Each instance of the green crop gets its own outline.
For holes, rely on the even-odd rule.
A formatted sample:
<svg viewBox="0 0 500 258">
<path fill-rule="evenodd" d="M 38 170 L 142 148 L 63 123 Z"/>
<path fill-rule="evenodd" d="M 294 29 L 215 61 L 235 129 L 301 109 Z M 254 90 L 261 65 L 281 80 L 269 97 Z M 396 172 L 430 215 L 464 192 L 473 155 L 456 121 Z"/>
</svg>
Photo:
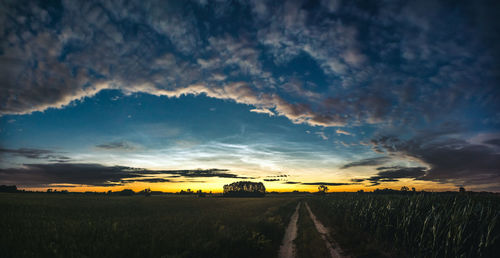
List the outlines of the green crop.
<svg viewBox="0 0 500 258">
<path fill-rule="evenodd" d="M 335 194 L 324 197 L 311 199 L 310 201 L 316 211 L 322 214 L 322 218 L 328 221 L 329 225 L 346 234 L 350 232 L 364 232 L 373 239 L 382 243 L 394 250 L 398 250 L 409 256 L 418 257 L 497 257 L 500 252 L 500 229 L 498 221 L 500 214 L 500 198 L 494 195 L 480 194 L 473 195 L 428 193 L 422 194 L 396 195 L 356 194 Z"/>
<path fill-rule="evenodd" d="M 0 194 L 0 257 L 274 257 L 277 253 L 289 218 L 297 202 L 296 198 L 279 197 L 259 198 L 211 198 L 151 196 L 104 196 L 30 194 Z"/>
</svg>

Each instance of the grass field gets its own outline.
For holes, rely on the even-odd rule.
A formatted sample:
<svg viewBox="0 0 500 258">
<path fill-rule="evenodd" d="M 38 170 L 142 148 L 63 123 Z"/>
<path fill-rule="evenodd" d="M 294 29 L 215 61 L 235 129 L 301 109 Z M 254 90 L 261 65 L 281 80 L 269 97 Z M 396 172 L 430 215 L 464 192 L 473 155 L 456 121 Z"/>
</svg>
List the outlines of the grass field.
<svg viewBox="0 0 500 258">
<path fill-rule="evenodd" d="M 464 194 L 442 193 L 378 195 L 374 194 L 340 193 L 319 198 L 312 198 L 308 199 L 312 209 L 324 223 L 333 228 L 334 238 L 350 253 L 355 256 L 434 257 L 498 257 L 500 250 L 500 201 L 499 195 L 485 194 Z"/>
<path fill-rule="evenodd" d="M 94 195 L 0 194 L 0 243 L 1 257 L 181 257 L 275 257 L 279 249 L 285 227 L 296 204 L 296 198 L 279 197 L 253 198 L 209 198 L 153 196 L 149 197 L 139 196 L 126 197 Z"/>
<path fill-rule="evenodd" d="M 297 236 L 294 241 L 297 257 L 328 257 L 325 244 L 305 208 L 305 202 L 321 222 L 331 229 L 330 234 L 347 255 L 354 257 L 495 257 L 500 251 L 500 199 L 498 195 L 480 194 L 376 194 L 338 193 L 321 196 L 313 195 L 291 196 L 268 196 L 264 198 L 223 198 L 215 197 L 199 198 L 192 196 L 117 196 L 70 194 L 12 194 L 2 193 L 0 197 L 0 257 L 276 257 L 290 218 L 298 202 L 302 203 L 299 213 Z"/>
</svg>

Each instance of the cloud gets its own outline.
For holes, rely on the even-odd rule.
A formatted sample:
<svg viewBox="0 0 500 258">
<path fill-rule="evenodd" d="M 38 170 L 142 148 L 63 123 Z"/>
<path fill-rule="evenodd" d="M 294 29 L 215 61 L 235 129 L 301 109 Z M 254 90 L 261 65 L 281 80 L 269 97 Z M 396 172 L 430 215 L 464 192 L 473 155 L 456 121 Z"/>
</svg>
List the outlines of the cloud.
<svg viewBox="0 0 500 258">
<path fill-rule="evenodd" d="M 171 179 L 161 178 L 135 178 L 133 179 L 129 179 L 123 180 L 120 182 L 125 183 L 139 182 L 156 183 L 175 182 L 178 182 L 176 181 L 172 181 Z"/>
<path fill-rule="evenodd" d="M 496 146 L 500 146 L 500 139 L 492 139 L 484 141 L 484 143 Z"/>
<path fill-rule="evenodd" d="M 352 185 L 356 183 L 342 183 L 324 182 L 303 182 L 287 181 L 286 184 L 292 184 L 309 185 L 318 185 L 337 186 Z"/>
<path fill-rule="evenodd" d="M 326 136 L 324 132 L 320 131 L 321 132 L 315 132 L 316 135 L 324 140 L 328 140 L 329 139 L 328 136 Z"/>
<path fill-rule="evenodd" d="M 308 85 L 302 81 L 298 78 L 291 78 L 291 80 L 285 84 L 279 85 L 279 88 L 283 90 L 285 92 L 292 95 L 292 96 L 297 97 L 309 99 L 321 99 L 321 94 L 318 93 L 306 88 L 304 84 Z M 310 86 L 311 84 L 314 89 L 315 85 L 311 83 L 308 83 Z"/>
<path fill-rule="evenodd" d="M 415 136 L 406 140 L 402 140 L 397 137 L 391 136 L 381 136 L 372 140 L 374 147 L 377 151 L 382 151 L 392 155 L 397 155 L 421 162 L 430 168 L 419 178 L 419 180 L 424 180 L 453 183 L 457 185 L 484 185 L 500 181 L 500 155 L 497 150 L 488 145 L 470 143 L 464 140 L 453 137 L 457 133 L 457 128 L 446 128 L 440 131 L 431 131 L 421 132 Z"/>
<path fill-rule="evenodd" d="M 15 168 L 0 169 L 0 184 L 13 184 L 33 187 L 54 184 L 70 184 L 94 186 L 117 186 L 133 182 L 148 182 L 152 183 L 159 182 L 170 182 L 172 178 L 186 177 L 189 178 L 203 178 L 212 177 L 249 179 L 249 177 L 242 177 L 228 172 L 228 170 L 220 169 L 171 170 L 151 170 L 121 166 L 107 166 L 99 164 L 85 163 L 49 163 L 45 164 L 25 164 L 21 167 Z"/>
<path fill-rule="evenodd" d="M 305 185 L 321 185 L 334 186 L 338 186 L 351 185 L 354 183 L 339 183 L 323 182 L 310 182 L 304 183 L 304 182 L 300 184 Z"/>
<path fill-rule="evenodd" d="M 287 179 L 288 175 L 284 174 L 281 174 L 279 175 L 265 176 L 267 177 L 262 180 L 269 182 L 284 181 L 288 180 Z"/>
<path fill-rule="evenodd" d="M 0 91 L 0 115 L 23 114 L 55 108 L 62 108 L 76 101 L 84 101 L 105 89 L 118 89 L 127 94 L 138 92 L 175 97 L 204 94 L 209 97 L 230 100 L 251 106 L 251 111 L 284 116 L 294 122 L 318 126 L 340 126 L 365 124 L 409 124 L 426 119 L 449 115 L 450 111 L 464 108 L 463 101 L 470 100 L 471 106 L 497 110 L 500 96 L 497 86 L 498 44 L 480 42 L 491 36 L 498 24 L 483 3 L 456 4 L 452 7 L 465 12 L 450 12 L 446 3 L 434 3 L 430 13 L 427 2 L 412 2 L 400 4 L 386 3 L 369 7 L 338 1 L 323 1 L 307 4 L 303 1 L 292 1 L 282 5 L 264 1 L 233 4 L 229 2 L 203 5 L 188 3 L 184 5 L 153 0 L 145 6 L 140 0 L 125 3 L 105 3 L 94 1 L 71 3 L 64 1 L 59 8 L 39 3 L 9 5 L 1 15 L 6 29 L 1 41 L 0 78 L 4 83 Z M 317 66 L 320 71 L 313 78 L 325 78 L 321 83 L 306 78 L 310 66 Z M 467 20 L 477 21 L 482 30 L 472 26 Z M 307 65 L 294 67 L 304 59 L 311 61 Z M 451 21 L 456 26 L 448 28 Z"/>
<path fill-rule="evenodd" d="M 66 156 L 62 155 L 59 154 L 53 151 L 44 149 L 26 148 L 12 149 L 0 148 L 0 155 L 9 155 L 16 156 L 33 159 L 44 159 L 54 161 L 62 162 L 66 162 L 70 160 L 70 158 Z"/>
<path fill-rule="evenodd" d="M 0 181 L 3 183 L 25 185 L 69 184 L 79 184 L 95 186 L 111 186 L 120 184 L 121 179 L 131 177 L 138 177 L 142 171 L 134 171 L 134 169 L 128 167 L 116 166 L 109 167 L 97 164 L 62 163 L 64 164 L 26 164 L 20 168 L 0 169 Z"/>
<path fill-rule="evenodd" d="M 368 158 L 357 161 L 351 162 L 346 164 L 339 168 L 344 169 L 345 169 L 353 167 L 366 166 L 375 166 L 383 164 L 391 160 L 390 159 L 389 157 L 375 157 L 373 158 Z"/>
<path fill-rule="evenodd" d="M 127 142 L 123 141 L 119 141 L 117 142 L 112 142 L 100 144 L 96 145 L 96 148 L 103 150 L 115 150 L 128 151 L 132 151 L 136 149 L 136 147 Z"/>
<path fill-rule="evenodd" d="M 352 135 L 352 134 L 346 131 L 339 129 L 338 128 L 335 132 L 338 134 L 348 135 Z"/>
<path fill-rule="evenodd" d="M 376 169 L 380 171 L 376 175 L 365 179 L 361 179 L 357 178 L 355 179 L 351 179 L 351 181 L 356 182 L 370 181 L 372 186 L 378 185 L 382 182 L 396 182 L 400 179 L 406 178 L 413 179 L 418 179 L 424 176 L 428 168 L 422 167 L 408 167 L 394 166 L 392 167 L 380 167 Z"/>
<path fill-rule="evenodd" d="M 345 124 L 345 120 L 338 115 L 324 115 L 317 111 L 312 110 L 307 104 L 299 103 L 290 103 L 275 94 L 259 93 L 247 83 L 243 82 L 235 82 L 219 87 L 208 87 L 202 84 L 196 84 L 185 87 L 173 89 L 160 89 L 149 83 L 138 85 L 134 88 L 134 91 L 141 92 L 146 92 L 157 96 L 180 97 L 186 95 L 198 95 L 203 94 L 208 97 L 227 100 L 232 100 L 238 103 L 254 106 L 261 110 L 268 110 L 279 115 L 287 117 L 294 123 L 300 124 L 303 123 L 318 126 L 340 126 Z"/>
<path fill-rule="evenodd" d="M 194 170 L 174 170 L 158 171 L 152 172 L 158 174 L 158 173 L 167 174 L 179 175 L 185 177 L 211 177 L 230 178 L 249 179 L 253 179 L 253 177 L 245 177 L 236 175 L 228 172 L 230 170 L 224 169 L 198 169 Z"/>
<path fill-rule="evenodd" d="M 256 109 L 251 109 L 250 112 L 253 112 L 261 114 L 266 114 L 270 116 L 274 116 L 275 114 L 275 113 L 268 109 L 264 108 L 259 109 L 255 108 Z"/>
</svg>

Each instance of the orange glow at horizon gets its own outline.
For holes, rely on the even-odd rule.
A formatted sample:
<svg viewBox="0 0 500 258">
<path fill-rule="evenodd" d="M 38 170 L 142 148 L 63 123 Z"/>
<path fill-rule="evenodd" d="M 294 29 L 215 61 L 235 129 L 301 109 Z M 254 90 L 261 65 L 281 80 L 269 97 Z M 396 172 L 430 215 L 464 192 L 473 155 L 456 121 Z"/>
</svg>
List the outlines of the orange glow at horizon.
<svg viewBox="0 0 500 258">
<path fill-rule="evenodd" d="M 221 193 L 224 185 L 234 181 L 228 180 L 220 180 L 226 182 L 184 182 L 152 183 L 136 182 L 123 185 L 113 186 L 97 186 L 75 185 L 63 186 L 59 185 L 43 187 L 27 187 L 19 186 L 18 188 L 23 190 L 44 192 L 48 189 L 66 190 L 70 192 L 106 192 L 110 190 L 114 192 L 126 189 L 131 189 L 136 192 L 149 188 L 153 191 L 159 191 L 173 193 L 189 189 L 193 191 L 201 190 L 204 192 Z M 457 191 L 457 186 L 450 184 L 443 184 L 425 181 L 407 180 L 403 180 L 399 182 L 387 183 L 374 186 L 366 186 L 362 184 L 358 184 L 334 186 L 328 186 L 328 192 L 355 192 L 361 190 L 369 192 L 374 190 L 387 188 L 397 190 L 401 189 L 402 185 L 410 188 L 415 187 L 417 191 Z M 284 182 L 264 182 L 267 192 L 290 192 L 295 190 L 299 191 L 314 192 L 318 191 L 318 185 L 287 184 Z"/>
</svg>

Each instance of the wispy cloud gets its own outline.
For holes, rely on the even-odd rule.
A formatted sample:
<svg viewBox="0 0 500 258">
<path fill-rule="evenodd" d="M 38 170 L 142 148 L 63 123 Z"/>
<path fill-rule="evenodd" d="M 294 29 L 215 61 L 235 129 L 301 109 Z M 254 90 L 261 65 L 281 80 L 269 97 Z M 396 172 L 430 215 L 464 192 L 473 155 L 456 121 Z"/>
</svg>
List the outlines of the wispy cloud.
<svg viewBox="0 0 500 258">
<path fill-rule="evenodd" d="M 344 183 L 326 182 L 303 182 L 287 181 L 286 184 L 291 184 L 308 185 L 315 185 L 320 186 L 318 185 L 336 186 L 341 186 L 357 184 L 358 183 Z"/>
<path fill-rule="evenodd" d="M 324 140 L 328 140 L 330 138 L 322 131 L 318 132 L 315 132 L 315 134 L 319 137 Z"/>
<path fill-rule="evenodd" d="M 137 147 L 133 145 L 128 142 L 124 141 L 119 141 L 115 142 L 112 142 L 95 145 L 97 146 L 95 147 L 101 150 L 116 151 L 132 151 L 137 149 Z"/>
<path fill-rule="evenodd" d="M 257 109 L 257 108 L 255 109 L 251 109 L 250 112 L 253 112 L 262 114 L 266 114 L 270 116 L 274 116 L 275 114 L 275 113 L 268 109 L 264 108 Z"/>
<path fill-rule="evenodd" d="M 368 166 L 377 166 L 385 163 L 391 160 L 389 157 L 376 157 L 372 158 L 368 158 L 357 161 L 351 162 L 346 164 L 341 167 L 341 169 L 345 169 L 353 167 Z"/>
<path fill-rule="evenodd" d="M 339 129 L 338 128 L 335 132 L 338 134 L 348 135 L 352 135 L 352 134 L 346 131 Z"/>
<path fill-rule="evenodd" d="M 9 155 L 22 157 L 32 159 L 43 159 L 51 161 L 66 162 L 72 159 L 68 157 L 60 154 L 51 150 L 41 149 L 30 148 L 8 149 L 4 148 L 0 148 L 0 155 Z"/>
</svg>

